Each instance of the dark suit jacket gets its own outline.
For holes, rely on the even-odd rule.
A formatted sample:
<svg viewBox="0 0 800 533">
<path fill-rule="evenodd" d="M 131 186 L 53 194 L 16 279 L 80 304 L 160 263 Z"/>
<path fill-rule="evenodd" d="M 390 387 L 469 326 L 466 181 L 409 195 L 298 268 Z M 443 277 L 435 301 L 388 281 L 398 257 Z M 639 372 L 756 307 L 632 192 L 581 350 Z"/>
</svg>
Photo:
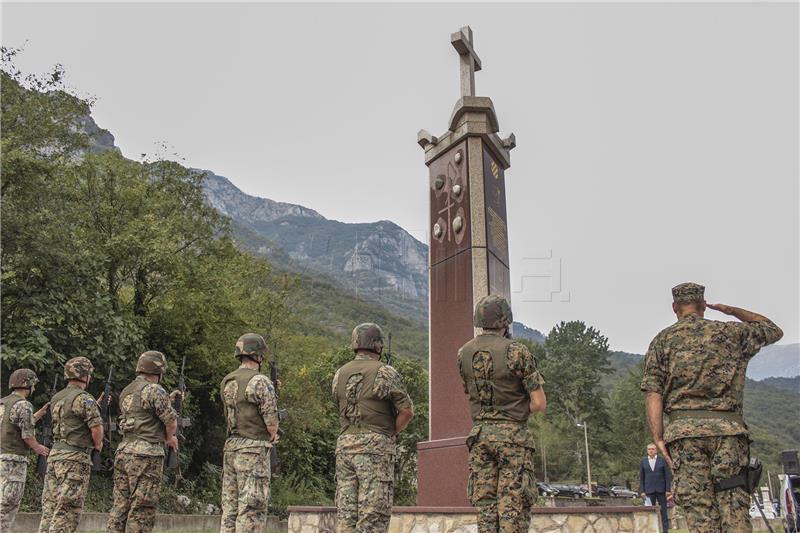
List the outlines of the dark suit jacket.
<svg viewBox="0 0 800 533">
<path fill-rule="evenodd" d="M 659 454 L 656 457 L 655 469 L 651 470 L 648 457 L 643 458 L 640 464 L 640 493 L 650 494 L 658 492 L 671 492 L 672 478 L 672 474 L 664 459 Z"/>
</svg>

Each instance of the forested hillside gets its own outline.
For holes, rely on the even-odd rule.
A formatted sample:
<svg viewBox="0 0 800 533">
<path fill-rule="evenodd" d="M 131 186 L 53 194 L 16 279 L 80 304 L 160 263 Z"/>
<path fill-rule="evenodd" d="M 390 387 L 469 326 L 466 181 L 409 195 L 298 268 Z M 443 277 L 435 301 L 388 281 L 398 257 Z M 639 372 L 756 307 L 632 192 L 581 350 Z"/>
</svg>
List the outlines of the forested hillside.
<svg viewBox="0 0 800 533">
<path fill-rule="evenodd" d="M 81 354 L 93 359 L 97 371 L 89 392 L 99 393 L 102 378 L 114 364 L 116 393 L 132 378 L 136 356 L 145 349 L 163 350 L 171 363 L 164 384 L 175 386 L 179 358 L 186 355 L 189 390 L 186 411 L 194 419 L 181 452 L 181 478 L 170 471 L 161 504 L 163 511 L 203 512 L 208 504 L 218 504 L 223 425 L 217 387 L 222 376 L 236 366 L 232 348 L 239 335 L 250 330 L 263 334 L 277 355 L 283 386 L 281 402 L 290 412 L 280 450 L 284 472 L 273 487 L 273 508 L 279 512 L 291 503 L 329 504 L 333 496 L 333 448 L 339 428 L 328 388 L 335 368 L 352 356 L 346 345 L 354 324 L 373 320 L 392 333 L 392 349 L 416 406 L 417 416 L 402 437 L 396 476 L 397 504 L 414 503 L 417 442 L 427 438 L 427 319 L 419 300 L 420 282 L 413 257 L 404 265 L 382 264 L 375 275 L 383 281 L 360 294 L 336 277 L 356 248 L 373 257 L 372 241 L 340 249 L 332 244 L 353 232 L 353 225 L 324 220 L 312 209 L 238 195 L 217 179 L 214 200 L 209 201 L 209 172 L 193 170 L 157 155 L 131 162 L 114 148 L 113 136 L 91 121 L 90 103 L 65 91 L 60 68 L 43 77 L 24 76 L 13 67 L 14 51 L 3 50 L 2 84 L 2 317 L 2 374 L 21 365 L 35 368 L 41 379 L 33 404 L 43 405 L 65 360 Z M 576 321 L 558 324 L 547 335 L 515 322 L 515 335 L 531 345 L 545 377 L 550 406 L 547 416 L 536 415 L 532 422 L 537 441 L 537 473 L 546 471 L 551 480 L 580 480 L 584 476 L 583 433 L 575 422 L 588 422 L 594 481 L 620 483 L 633 479 L 649 435 L 644 423 L 640 355 L 609 351 L 609 339 L 590 325 Z M 800 396 L 795 377 L 794 390 L 784 382 L 748 382 L 744 407 L 756 440 L 755 451 L 774 469 L 777 450 L 800 447 L 795 415 Z M 319 247 L 286 238 L 282 223 L 295 224 L 295 231 L 324 235 L 343 263 L 326 271 Z M 88 509 L 106 510 L 110 503 L 110 472 L 94 474 Z M 380 222 L 366 229 L 383 228 L 390 257 L 404 237 L 391 222 Z M 26 490 L 25 509 L 37 509 L 41 483 L 31 474 Z M 416 294 L 388 282 L 393 279 L 414 284 Z M 193 502 L 186 507 L 178 503 L 177 494 L 187 494 Z"/>
</svg>

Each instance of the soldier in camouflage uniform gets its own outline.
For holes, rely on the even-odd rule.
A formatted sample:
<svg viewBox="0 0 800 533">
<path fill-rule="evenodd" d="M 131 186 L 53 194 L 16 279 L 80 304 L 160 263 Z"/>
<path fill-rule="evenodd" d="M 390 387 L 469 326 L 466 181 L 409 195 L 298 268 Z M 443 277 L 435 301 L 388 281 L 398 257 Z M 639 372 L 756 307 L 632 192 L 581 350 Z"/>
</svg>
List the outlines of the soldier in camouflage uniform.
<svg viewBox="0 0 800 533">
<path fill-rule="evenodd" d="M 34 428 L 35 424 L 46 412 L 47 404 L 34 414 L 32 405 L 27 399 L 33 392 L 38 379 L 35 373 L 29 369 L 18 369 L 12 373 L 9 379 L 10 394 L 0 400 L 0 533 L 8 533 L 13 525 L 23 495 L 27 471 L 29 449 L 43 456 L 48 456 L 49 449 L 36 442 Z"/>
<path fill-rule="evenodd" d="M 261 364 L 267 353 L 266 343 L 260 335 L 251 333 L 241 336 L 237 341 L 234 355 L 241 360 L 241 367 L 225 376 L 221 384 L 221 396 L 224 404 L 227 427 L 227 439 L 224 446 L 222 493 L 222 517 L 220 533 L 260 533 L 265 524 L 270 493 L 270 448 L 277 443 L 279 422 L 275 389 L 269 378 L 259 372 Z"/>
<path fill-rule="evenodd" d="M 153 530 L 162 480 L 162 471 L 166 445 L 178 452 L 178 442 L 175 435 L 177 427 L 177 415 L 172 406 L 171 400 L 181 392 L 175 390 L 170 396 L 159 383 L 167 369 L 167 363 L 163 353 L 156 351 L 146 351 L 139 357 L 136 368 L 137 378 L 124 388 L 119 397 L 120 411 L 119 428 L 124 436 L 116 452 L 114 464 L 114 480 L 113 503 L 107 525 L 107 533 L 148 533 Z"/>
<path fill-rule="evenodd" d="M 356 327 L 352 334 L 352 348 L 356 355 L 353 360 L 338 369 L 333 378 L 332 391 L 340 416 L 341 433 L 336 445 L 336 481 L 337 533 L 374 533 L 387 531 L 390 519 L 393 500 L 394 464 L 396 452 L 396 435 L 405 429 L 413 416 L 413 405 L 400 375 L 395 369 L 379 361 L 384 344 L 383 332 L 376 324 L 366 323 Z"/>
<path fill-rule="evenodd" d="M 42 515 L 38 533 L 71 533 L 77 530 L 90 479 L 92 449 L 102 451 L 104 433 L 101 416 L 95 399 L 85 390 L 90 381 L 94 367 L 87 357 L 75 357 L 65 363 L 64 376 L 67 386 L 53 396 L 50 403 L 53 422 L 54 445 L 49 455 L 42 496 Z"/>
<path fill-rule="evenodd" d="M 748 533 L 752 531 L 749 514 L 750 496 L 741 485 L 724 491 L 716 484 L 738 474 L 749 462 L 749 433 L 743 418 L 742 404 L 747 363 L 760 349 L 779 340 L 783 333 L 772 321 L 756 313 L 723 304 L 705 304 L 703 286 L 692 283 L 683 283 L 673 288 L 673 310 L 679 320 L 662 331 L 652 340 L 645 358 L 645 370 L 640 389 L 646 393 L 647 417 L 655 443 L 674 471 L 674 501 L 684 509 L 690 531 L 706 533 Z M 721 322 L 704 319 L 704 313 L 707 307 L 738 318 L 740 322 Z M 667 415 L 668 422 L 664 430 L 662 413 Z"/>
<path fill-rule="evenodd" d="M 537 498 L 533 458 L 534 446 L 526 422 L 532 412 L 543 412 L 546 408 L 546 398 L 543 387 L 544 380 L 537 368 L 535 358 L 523 344 L 510 340 L 508 333 L 513 320 L 509 303 L 498 295 L 490 295 L 483 298 L 475 305 L 474 326 L 482 329 L 478 335 L 461 347 L 458 353 L 459 370 L 465 392 L 469 397 L 473 427 L 467 439 L 470 475 L 468 485 L 468 498 L 478 510 L 478 531 L 482 533 L 522 533 L 529 531 L 530 511 Z"/>
</svg>

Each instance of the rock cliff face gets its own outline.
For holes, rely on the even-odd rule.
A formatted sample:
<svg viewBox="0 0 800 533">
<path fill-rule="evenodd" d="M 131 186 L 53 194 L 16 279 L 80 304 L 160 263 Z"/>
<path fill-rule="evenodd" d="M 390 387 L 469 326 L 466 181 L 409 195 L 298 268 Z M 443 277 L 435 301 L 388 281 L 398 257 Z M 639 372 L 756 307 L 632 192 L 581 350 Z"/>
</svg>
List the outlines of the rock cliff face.
<svg viewBox="0 0 800 533">
<path fill-rule="evenodd" d="M 373 223 L 346 223 L 327 219 L 315 211 L 305 207 L 252 196 L 243 192 L 226 178 L 206 170 L 205 191 L 209 204 L 235 221 L 237 239 L 243 247 L 265 255 L 282 267 L 301 272 L 311 271 L 325 275 L 354 294 L 363 298 L 377 301 L 389 308 L 422 323 L 427 320 L 427 246 L 413 238 L 409 233 L 390 221 L 381 221 Z"/>
<path fill-rule="evenodd" d="M 247 225 L 251 225 L 258 222 L 269 222 L 288 216 L 296 216 L 323 219 L 321 215 L 313 210 L 297 205 L 279 202 L 264 198 L 259 198 L 245 194 L 229 180 L 210 171 L 203 171 L 207 177 L 204 183 L 205 193 L 209 204 L 224 214 Z"/>
</svg>

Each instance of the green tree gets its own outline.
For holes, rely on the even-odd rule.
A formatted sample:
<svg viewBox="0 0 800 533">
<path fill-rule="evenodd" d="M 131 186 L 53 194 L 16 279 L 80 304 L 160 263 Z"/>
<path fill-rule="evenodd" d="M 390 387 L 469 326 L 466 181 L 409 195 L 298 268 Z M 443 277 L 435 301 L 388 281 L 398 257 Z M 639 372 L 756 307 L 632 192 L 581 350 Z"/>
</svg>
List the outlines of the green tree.
<svg viewBox="0 0 800 533">
<path fill-rule="evenodd" d="M 603 376 L 612 372 L 609 360 L 608 340 L 593 327 L 588 327 L 581 321 L 560 322 L 550 332 L 544 344 L 534 348 L 541 370 L 547 381 L 547 388 L 549 411 L 554 414 L 563 415 L 572 422 L 587 420 L 595 426 L 599 425 L 605 427 L 608 422 L 608 415 L 604 400 L 607 394 L 600 384 Z"/>
<path fill-rule="evenodd" d="M 635 484 L 638 477 L 639 463 L 645 452 L 645 447 L 650 440 L 650 436 L 644 415 L 645 409 L 644 397 L 639 388 L 642 377 L 643 363 L 640 362 L 621 380 L 617 384 L 610 397 L 609 410 L 611 419 L 607 445 L 610 449 L 609 458 L 605 465 L 605 474 L 610 478 L 629 481 Z"/>
</svg>

